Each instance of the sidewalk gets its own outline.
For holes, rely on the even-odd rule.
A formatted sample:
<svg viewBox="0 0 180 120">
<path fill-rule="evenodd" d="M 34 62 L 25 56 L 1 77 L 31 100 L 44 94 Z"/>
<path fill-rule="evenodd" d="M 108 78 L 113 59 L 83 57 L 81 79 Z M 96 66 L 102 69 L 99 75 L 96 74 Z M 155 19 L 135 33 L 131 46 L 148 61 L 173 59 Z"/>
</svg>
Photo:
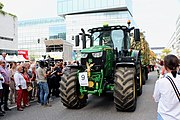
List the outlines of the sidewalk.
<svg viewBox="0 0 180 120">
<path fill-rule="evenodd" d="M 8 106 L 10 109 L 13 109 L 17 107 L 16 103 L 12 104 L 11 105 L 9 100 L 8 103 L 9 101 Z M 57 97 L 52 96 L 51 98 L 50 96 L 49 102 L 50 102 L 54 101 Z M 30 103 L 38 102 L 38 98 L 35 99 L 30 101 Z"/>
<path fill-rule="evenodd" d="M 13 109 L 17 107 L 16 103 L 11 104 L 9 100 L 8 103 L 9 101 L 8 106 L 10 109 Z M 35 99 L 30 101 L 30 103 L 38 102 L 37 101 L 38 99 L 37 98 Z"/>
</svg>

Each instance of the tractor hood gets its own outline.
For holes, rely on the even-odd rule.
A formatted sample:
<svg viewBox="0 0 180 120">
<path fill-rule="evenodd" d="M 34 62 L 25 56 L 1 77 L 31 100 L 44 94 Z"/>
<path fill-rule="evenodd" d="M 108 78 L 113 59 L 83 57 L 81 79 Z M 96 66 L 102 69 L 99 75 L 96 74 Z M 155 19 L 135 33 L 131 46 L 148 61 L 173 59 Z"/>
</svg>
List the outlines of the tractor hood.
<svg viewBox="0 0 180 120">
<path fill-rule="evenodd" d="M 91 46 L 93 47 L 86 48 L 81 50 L 81 53 L 90 53 L 101 52 L 105 50 L 106 49 L 113 49 L 111 47 L 107 46 Z"/>
</svg>

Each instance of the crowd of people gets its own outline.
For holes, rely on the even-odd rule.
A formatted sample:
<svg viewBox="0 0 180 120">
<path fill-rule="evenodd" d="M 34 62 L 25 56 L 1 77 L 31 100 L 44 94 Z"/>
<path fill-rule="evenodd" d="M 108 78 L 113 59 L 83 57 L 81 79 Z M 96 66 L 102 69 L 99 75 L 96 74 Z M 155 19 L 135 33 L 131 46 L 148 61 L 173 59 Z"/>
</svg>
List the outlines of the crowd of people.
<svg viewBox="0 0 180 120">
<path fill-rule="evenodd" d="M 11 109 L 7 106 L 11 104 L 16 104 L 17 106 L 17 110 L 22 112 L 24 108 L 30 106 L 30 101 L 35 100 L 37 100 L 42 106 L 47 107 L 51 107 L 50 103 L 49 105 L 49 100 L 50 100 L 52 96 L 59 97 L 59 89 L 60 85 L 59 83 L 61 79 L 63 67 L 66 66 L 66 62 L 64 65 L 61 61 L 56 62 L 55 66 L 51 66 L 51 69 L 49 70 L 46 69 L 44 61 L 39 61 L 38 64 L 32 61 L 23 63 L 11 62 L 7 62 L 6 59 L 6 53 L 4 52 L 2 53 L 2 57 L 0 60 L 0 116 L 4 116 L 6 110 L 7 111 L 11 111 Z"/>
</svg>

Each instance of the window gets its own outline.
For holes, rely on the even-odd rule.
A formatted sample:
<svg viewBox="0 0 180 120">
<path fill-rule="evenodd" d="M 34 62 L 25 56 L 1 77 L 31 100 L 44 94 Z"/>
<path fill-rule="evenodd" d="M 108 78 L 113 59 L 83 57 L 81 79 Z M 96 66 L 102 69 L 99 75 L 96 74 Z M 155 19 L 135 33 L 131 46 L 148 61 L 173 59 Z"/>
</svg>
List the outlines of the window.
<svg viewBox="0 0 180 120">
<path fill-rule="evenodd" d="M 69 12 L 73 11 L 73 4 L 72 0 L 69 0 L 67 4 L 68 4 L 67 7 L 67 11 Z"/>
<path fill-rule="evenodd" d="M 102 0 L 96 0 L 96 8 L 101 8 Z"/>
<path fill-rule="evenodd" d="M 114 48 L 117 48 L 119 52 L 120 51 L 123 49 L 124 40 L 123 42 L 124 34 L 122 30 L 113 30 L 111 34 L 112 39 L 114 44 Z"/>
<path fill-rule="evenodd" d="M 65 0 L 63 3 L 62 1 L 62 6 L 63 12 L 67 12 L 68 7 L 67 6 L 67 2 Z"/>
<path fill-rule="evenodd" d="M 114 0 L 114 5 L 116 6 L 120 6 L 120 0 Z"/>
<path fill-rule="evenodd" d="M 84 9 L 84 0 L 79 0 L 79 9 L 80 11 Z"/>
<path fill-rule="evenodd" d="M 73 11 L 77 11 L 78 9 L 78 0 L 73 0 Z"/>
</svg>

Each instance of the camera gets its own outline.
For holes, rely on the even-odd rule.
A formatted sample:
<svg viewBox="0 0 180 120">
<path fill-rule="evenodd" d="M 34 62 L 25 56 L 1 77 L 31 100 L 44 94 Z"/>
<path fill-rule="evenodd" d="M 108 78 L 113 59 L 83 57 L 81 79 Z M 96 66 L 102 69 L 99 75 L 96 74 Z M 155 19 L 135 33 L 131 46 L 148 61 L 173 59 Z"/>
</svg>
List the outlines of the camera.
<svg viewBox="0 0 180 120">
<path fill-rule="evenodd" d="M 39 63 L 40 67 L 45 67 L 46 68 L 46 72 L 49 71 L 51 71 L 51 67 L 54 67 L 55 66 L 55 62 L 53 57 L 52 59 L 49 55 L 48 58 L 43 60 L 40 60 Z"/>
</svg>

